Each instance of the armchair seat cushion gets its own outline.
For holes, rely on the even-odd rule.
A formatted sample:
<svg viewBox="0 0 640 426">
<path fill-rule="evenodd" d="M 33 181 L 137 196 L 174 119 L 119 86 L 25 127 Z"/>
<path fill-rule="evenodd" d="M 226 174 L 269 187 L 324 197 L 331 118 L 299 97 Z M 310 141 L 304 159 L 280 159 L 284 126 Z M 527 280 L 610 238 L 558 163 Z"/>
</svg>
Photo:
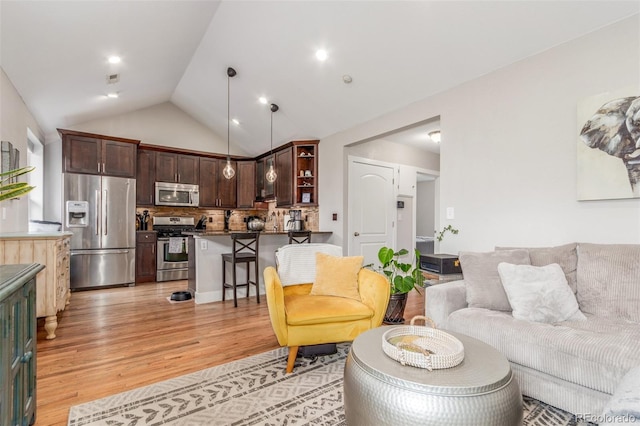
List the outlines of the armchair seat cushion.
<svg viewBox="0 0 640 426">
<path fill-rule="evenodd" d="M 285 296 L 286 323 L 293 326 L 355 321 L 363 319 L 371 319 L 374 314 L 373 310 L 363 303 L 354 299 L 334 296 L 308 295 L 294 294 Z"/>
</svg>

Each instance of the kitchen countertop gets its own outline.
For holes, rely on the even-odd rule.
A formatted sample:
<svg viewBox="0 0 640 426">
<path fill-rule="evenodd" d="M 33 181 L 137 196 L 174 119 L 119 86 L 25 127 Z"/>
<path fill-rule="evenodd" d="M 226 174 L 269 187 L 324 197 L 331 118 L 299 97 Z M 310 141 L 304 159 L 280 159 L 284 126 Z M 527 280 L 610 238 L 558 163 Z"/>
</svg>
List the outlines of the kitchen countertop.
<svg viewBox="0 0 640 426">
<path fill-rule="evenodd" d="M 252 231 L 240 230 L 232 230 L 228 232 L 221 230 L 213 230 L 209 231 L 185 231 L 181 232 L 185 235 L 202 236 L 226 236 L 233 233 L 246 232 L 250 232 Z M 288 235 L 288 231 L 261 231 L 261 235 Z M 311 231 L 311 235 L 328 235 L 332 234 L 332 231 Z"/>
<path fill-rule="evenodd" d="M 37 239 L 39 238 L 44 239 L 59 238 L 74 235 L 70 232 L 53 231 L 45 232 L 30 232 L 27 231 L 23 232 L 0 233 L 0 239 Z"/>
</svg>

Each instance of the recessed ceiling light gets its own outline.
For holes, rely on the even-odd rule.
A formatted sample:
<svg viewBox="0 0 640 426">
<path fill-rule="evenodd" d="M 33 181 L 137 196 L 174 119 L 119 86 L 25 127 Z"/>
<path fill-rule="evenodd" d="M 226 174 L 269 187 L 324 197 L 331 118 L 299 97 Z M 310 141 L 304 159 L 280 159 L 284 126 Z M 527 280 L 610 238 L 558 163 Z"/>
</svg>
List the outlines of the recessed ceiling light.
<svg viewBox="0 0 640 426">
<path fill-rule="evenodd" d="M 257 100 L 262 104 L 267 104 L 268 102 L 269 101 L 265 98 L 267 97 L 261 97 Z"/>
<path fill-rule="evenodd" d="M 233 124 L 237 126 L 238 125 L 240 124 L 239 120 L 234 118 L 234 119 L 231 120 Z"/>
<path fill-rule="evenodd" d="M 117 56 L 113 55 L 115 56 L 111 56 L 108 58 L 108 62 L 112 64 L 116 64 L 121 62 L 121 58 L 118 56 Z"/>
<path fill-rule="evenodd" d="M 439 131 L 433 131 L 429 133 L 428 134 L 429 138 L 434 142 L 436 143 L 440 143 L 441 141 L 441 132 Z"/>
<path fill-rule="evenodd" d="M 112 98 L 118 98 L 119 96 L 119 94 L 115 92 L 112 92 L 107 94 L 107 97 Z"/>
<path fill-rule="evenodd" d="M 320 49 L 316 51 L 316 58 L 320 61 L 324 61 L 328 58 L 328 54 L 326 50 L 322 49 Z"/>
</svg>

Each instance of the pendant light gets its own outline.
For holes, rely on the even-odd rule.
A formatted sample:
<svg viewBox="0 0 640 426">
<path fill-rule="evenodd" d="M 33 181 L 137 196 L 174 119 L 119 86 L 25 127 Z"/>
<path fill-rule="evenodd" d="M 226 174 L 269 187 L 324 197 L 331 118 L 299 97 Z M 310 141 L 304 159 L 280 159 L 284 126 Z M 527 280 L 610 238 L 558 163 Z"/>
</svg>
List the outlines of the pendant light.
<svg viewBox="0 0 640 426">
<path fill-rule="evenodd" d="M 223 176 L 229 180 L 233 178 L 235 174 L 235 170 L 233 168 L 231 164 L 230 157 L 230 97 L 230 78 L 236 75 L 236 70 L 228 66 L 227 71 L 227 110 L 228 115 L 227 120 L 227 159 L 226 164 L 223 170 Z"/>
<path fill-rule="evenodd" d="M 273 148 L 273 113 L 278 111 L 279 107 L 275 104 L 271 104 L 271 143 L 271 148 L 270 155 L 272 156 L 270 166 L 266 174 L 265 179 L 270 183 L 274 183 L 277 178 L 277 174 L 274 167 Z"/>
</svg>

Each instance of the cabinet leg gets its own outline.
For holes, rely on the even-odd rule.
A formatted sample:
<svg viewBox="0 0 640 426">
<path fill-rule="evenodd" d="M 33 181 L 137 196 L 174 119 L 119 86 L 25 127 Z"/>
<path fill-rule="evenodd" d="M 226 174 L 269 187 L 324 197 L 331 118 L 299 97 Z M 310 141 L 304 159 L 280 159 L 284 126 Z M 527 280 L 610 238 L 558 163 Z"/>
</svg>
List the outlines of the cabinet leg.
<svg viewBox="0 0 640 426">
<path fill-rule="evenodd" d="M 45 318 L 45 322 L 44 327 L 47 332 L 47 334 L 46 339 L 50 340 L 56 338 L 55 331 L 56 330 L 58 325 L 57 317 L 58 316 L 54 315 L 52 316 L 48 316 Z"/>
</svg>

